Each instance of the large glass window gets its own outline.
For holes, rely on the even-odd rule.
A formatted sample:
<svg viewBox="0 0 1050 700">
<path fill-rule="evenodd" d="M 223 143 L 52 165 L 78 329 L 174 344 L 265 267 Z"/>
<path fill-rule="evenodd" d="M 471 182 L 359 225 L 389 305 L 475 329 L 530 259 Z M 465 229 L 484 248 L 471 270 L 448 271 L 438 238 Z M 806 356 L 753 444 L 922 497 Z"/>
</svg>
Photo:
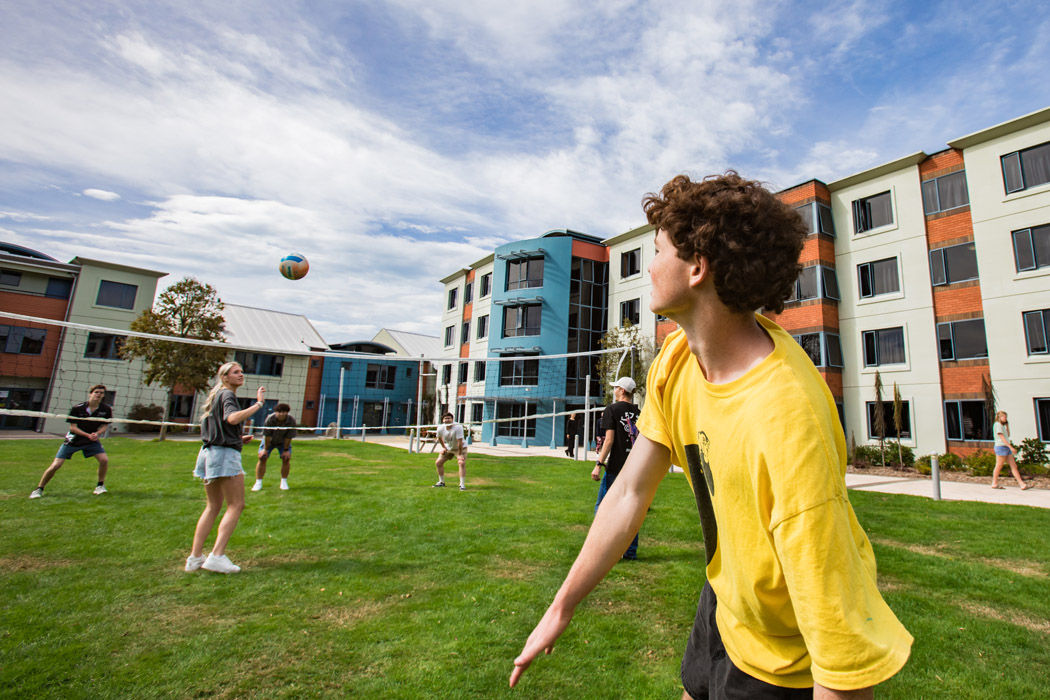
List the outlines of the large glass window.
<svg viewBox="0 0 1050 700">
<path fill-rule="evenodd" d="M 486 362 L 482 361 L 478 361 L 474 363 L 474 376 L 473 380 L 476 382 L 481 382 L 485 381 L 486 375 Z"/>
<path fill-rule="evenodd" d="M 632 299 L 620 303 L 620 325 L 622 326 L 629 322 L 633 325 L 638 325 L 640 321 L 640 299 Z"/>
<path fill-rule="evenodd" d="M 479 298 L 487 297 L 491 292 L 491 283 L 492 273 L 485 273 L 481 278 L 479 294 Z"/>
<path fill-rule="evenodd" d="M 811 234 L 816 233 L 822 233 L 830 236 L 834 236 L 834 232 L 831 209 L 827 206 L 817 202 L 810 202 L 810 203 L 797 207 L 796 210 L 802 219 L 806 227 L 807 233 Z"/>
<path fill-rule="evenodd" d="M 888 191 L 869 197 L 856 200 L 852 203 L 855 233 L 861 233 L 894 223 L 892 208 L 891 192 Z"/>
<path fill-rule="evenodd" d="M 489 315 L 482 315 L 477 320 L 477 324 L 476 334 L 478 339 L 482 339 L 488 336 Z"/>
<path fill-rule="evenodd" d="M 367 364 L 366 373 L 365 387 L 374 389 L 391 390 L 395 389 L 396 371 L 396 367 L 392 365 L 371 364 Z"/>
<path fill-rule="evenodd" d="M 1016 192 L 1050 182 L 1050 142 L 1001 156 L 1001 162 L 1005 189 L 1006 193 Z"/>
<path fill-rule="evenodd" d="M 235 361 L 241 365 L 245 374 L 263 375 L 272 376 L 282 376 L 284 356 L 264 353 L 257 353 L 238 351 L 235 354 Z"/>
<path fill-rule="evenodd" d="M 469 372 L 469 362 L 463 362 L 459 364 L 458 375 L 458 382 L 461 384 L 466 384 L 468 380 Z"/>
<path fill-rule="evenodd" d="M 806 352 L 815 366 L 820 367 L 843 367 L 840 337 L 836 334 L 819 332 L 792 336 Z"/>
<path fill-rule="evenodd" d="M 904 342 L 903 327 L 889 328 L 862 332 L 862 341 L 865 367 L 877 366 L 906 363 L 906 356 Z"/>
<path fill-rule="evenodd" d="M 458 288 L 453 288 L 448 290 L 447 299 L 447 309 L 450 310 L 456 308 L 458 300 Z"/>
<path fill-rule="evenodd" d="M 444 347 L 449 347 L 453 346 L 454 342 L 454 336 L 455 326 L 449 326 L 445 328 L 444 339 Z"/>
<path fill-rule="evenodd" d="M 169 418 L 187 419 L 192 418 L 194 402 L 194 395 L 171 395 L 169 401 Z"/>
<path fill-rule="evenodd" d="M 540 335 L 541 329 L 541 304 L 530 304 L 519 306 L 504 306 L 504 330 L 503 337 L 515 337 Z"/>
<path fill-rule="evenodd" d="M 466 321 L 462 323 L 461 330 L 461 344 L 465 344 L 469 343 L 470 339 L 470 321 Z"/>
<path fill-rule="evenodd" d="M 1046 398 L 1035 398 L 1035 407 L 1038 426 L 1039 439 L 1044 442 L 1050 442 L 1050 399 Z"/>
<path fill-rule="evenodd" d="M 1032 270 L 1050 265 L 1050 224 L 1028 228 L 1012 232 L 1012 237 L 1014 249 L 1015 263 L 1017 271 Z"/>
<path fill-rule="evenodd" d="M 988 357 L 984 325 L 983 319 L 971 319 L 937 324 L 938 340 L 941 360 L 957 360 L 983 358 Z"/>
<path fill-rule="evenodd" d="M 922 182 L 922 194 L 925 214 L 932 214 L 960 207 L 969 204 L 968 193 L 964 170 Z"/>
<path fill-rule="evenodd" d="M 512 403 L 503 401 L 497 404 L 496 418 L 505 420 L 504 422 L 496 422 L 497 435 L 501 436 L 522 438 L 527 437 L 535 437 L 536 431 L 536 421 L 533 417 L 536 413 L 536 403 L 529 403 L 526 410 L 526 404 L 520 403 Z M 507 420 L 505 419 L 519 419 L 517 420 Z"/>
<path fill-rule="evenodd" d="M 126 341 L 126 336 L 102 333 L 90 332 L 88 338 L 84 354 L 85 358 L 117 360 L 122 359 L 120 355 L 120 350 Z"/>
<path fill-rule="evenodd" d="M 544 257 L 535 257 L 518 260 L 512 260 L 507 263 L 507 290 L 542 287 L 543 283 Z"/>
<path fill-rule="evenodd" d="M 788 302 L 801 301 L 817 298 L 839 299 L 839 291 L 834 269 L 821 265 L 803 267 L 798 277 L 791 295 L 787 300 Z"/>
<path fill-rule="evenodd" d="M 0 285 L 11 286 L 19 286 L 21 279 L 21 272 L 16 270 L 6 269 L 0 269 Z"/>
<path fill-rule="evenodd" d="M 945 424 L 947 440 L 992 440 L 993 436 L 985 402 L 980 400 L 945 401 Z"/>
<path fill-rule="evenodd" d="M 45 296 L 53 298 L 69 299 L 72 291 L 73 279 L 49 277 L 46 289 Z"/>
<path fill-rule="evenodd" d="M 538 380 L 539 362 L 535 354 L 509 354 L 502 357 L 516 358 L 512 360 L 505 360 L 500 362 L 500 386 L 537 386 Z"/>
<path fill-rule="evenodd" d="M 868 298 L 884 294 L 900 292 L 900 287 L 897 260 L 896 257 L 857 265 L 860 298 Z"/>
<path fill-rule="evenodd" d="M 3 353 L 38 355 L 42 353 L 47 333 L 46 329 L 34 328 L 19 326 L 0 325 L 0 349 Z"/>
<path fill-rule="evenodd" d="M 601 339 L 607 325 L 607 300 L 609 264 L 573 256 L 570 271 L 570 287 L 569 310 L 566 352 L 571 353 L 587 352 L 601 349 Z M 590 394 L 594 396 L 601 395 L 602 389 L 597 368 L 598 355 L 583 357 L 569 357 L 566 361 L 566 396 L 582 396 L 586 394 L 586 376 L 591 376 Z"/>
<path fill-rule="evenodd" d="M 623 253 L 621 253 L 621 278 L 629 277 L 640 273 L 641 267 L 641 249 L 637 248 Z"/>
<path fill-rule="evenodd" d="M 1049 353 L 1047 333 L 1050 328 L 1050 309 L 1025 312 L 1022 315 L 1027 347 L 1028 355 L 1041 355 Z"/>
<path fill-rule="evenodd" d="M 910 401 L 901 401 L 901 421 L 902 425 L 900 435 L 898 436 L 894 420 L 894 402 L 890 401 L 880 402 L 885 424 L 886 438 L 894 438 L 907 439 L 911 438 L 910 411 Z M 866 402 L 868 435 L 868 439 L 879 439 L 875 424 L 876 401 Z"/>
<path fill-rule="evenodd" d="M 137 285 L 101 280 L 96 300 L 96 305 L 127 309 L 133 309 L 137 292 Z"/>
<path fill-rule="evenodd" d="M 468 304 L 472 302 L 473 283 L 467 282 L 464 288 L 464 304 Z"/>
<path fill-rule="evenodd" d="M 936 286 L 974 279 L 978 279 L 978 268 L 974 242 L 969 242 L 963 244 L 932 250 L 929 255 L 932 286 Z"/>
<path fill-rule="evenodd" d="M 446 364 L 442 366 L 442 384 L 447 385 L 451 383 L 452 364 Z"/>
</svg>

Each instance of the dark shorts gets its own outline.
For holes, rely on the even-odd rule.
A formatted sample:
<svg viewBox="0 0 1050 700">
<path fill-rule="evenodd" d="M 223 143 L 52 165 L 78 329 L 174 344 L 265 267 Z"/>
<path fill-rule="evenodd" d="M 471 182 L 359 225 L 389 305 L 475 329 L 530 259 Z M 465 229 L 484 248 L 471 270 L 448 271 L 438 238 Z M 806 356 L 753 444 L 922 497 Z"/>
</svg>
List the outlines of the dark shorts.
<svg viewBox="0 0 1050 700">
<path fill-rule="evenodd" d="M 709 584 L 705 582 L 701 595 L 696 617 L 683 659 L 681 669 L 681 678 L 685 689 L 694 700 L 716 699 L 755 700 L 776 699 L 780 700 L 811 699 L 813 695 L 812 688 L 786 688 L 773 685 L 749 675 L 737 668 L 728 657 L 715 621 L 716 597 Z"/>
<path fill-rule="evenodd" d="M 57 459 L 67 460 L 74 456 L 78 451 L 82 451 L 84 458 L 92 457 L 101 454 L 105 454 L 105 451 L 100 441 L 78 446 L 74 446 L 63 443 L 56 454 Z"/>
</svg>

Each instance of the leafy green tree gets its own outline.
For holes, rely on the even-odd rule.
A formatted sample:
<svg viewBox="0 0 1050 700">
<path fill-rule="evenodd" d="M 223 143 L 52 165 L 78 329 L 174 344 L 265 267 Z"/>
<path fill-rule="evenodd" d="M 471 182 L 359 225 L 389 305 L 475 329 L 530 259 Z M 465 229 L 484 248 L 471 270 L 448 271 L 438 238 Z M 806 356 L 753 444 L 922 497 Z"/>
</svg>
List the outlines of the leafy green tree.
<svg viewBox="0 0 1050 700">
<path fill-rule="evenodd" d="M 619 353 L 608 353 L 601 355 L 597 363 L 597 370 L 604 390 L 606 403 L 611 403 L 613 399 L 611 383 L 621 376 L 629 376 L 636 381 L 635 402 L 644 396 L 648 370 L 657 352 L 655 340 L 643 334 L 640 327 L 625 321 L 623 326 L 608 330 L 602 337 L 600 344 L 604 349 L 621 348 L 630 348 L 626 357 Z"/>
<path fill-rule="evenodd" d="M 222 335 L 224 319 L 221 313 L 224 307 L 214 288 L 191 277 L 187 277 L 169 286 L 158 298 L 153 308 L 145 310 L 129 326 L 132 331 L 172 337 L 225 342 Z M 201 391 L 207 389 L 210 380 L 229 354 L 225 349 L 189 343 L 165 341 L 131 336 L 123 346 L 121 354 L 124 359 L 142 358 L 145 362 L 144 378 L 147 385 L 159 385 L 167 388 L 167 399 L 164 404 L 163 419 L 166 423 L 172 394 L 176 387 Z M 160 440 L 165 439 L 166 425 L 161 425 Z"/>
</svg>

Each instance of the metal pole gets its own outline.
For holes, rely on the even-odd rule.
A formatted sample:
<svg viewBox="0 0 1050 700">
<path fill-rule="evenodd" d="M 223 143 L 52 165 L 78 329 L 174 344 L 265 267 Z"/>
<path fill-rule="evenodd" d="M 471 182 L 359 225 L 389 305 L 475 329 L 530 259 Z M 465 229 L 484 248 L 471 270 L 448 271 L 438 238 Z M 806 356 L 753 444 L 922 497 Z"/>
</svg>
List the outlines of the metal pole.
<svg viewBox="0 0 1050 700">
<path fill-rule="evenodd" d="M 551 432 L 551 436 L 550 449 L 557 449 L 556 436 L 556 431 L 557 411 L 556 409 L 557 399 L 552 399 L 552 403 Z"/>
<path fill-rule="evenodd" d="M 383 411 L 382 422 L 382 431 L 385 435 L 387 432 L 388 419 L 389 405 L 389 397 L 384 397 Z"/>
<path fill-rule="evenodd" d="M 526 398 L 524 403 L 523 420 L 523 431 L 521 447 L 526 448 L 528 447 L 527 438 L 527 419 L 528 399 Z"/>
<path fill-rule="evenodd" d="M 423 373 L 423 360 L 420 360 L 418 370 L 417 393 L 416 420 L 416 425 L 413 436 L 413 440 L 410 440 L 410 452 L 412 452 L 412 445 L 413 441 L 417 441 L 415 451 L 420 451 L 420 446 L 418 442 L 421 431 L 422 391 Z"/>
<path fill-rule="evenodd" d="M 580 461 L 587 461 L 588 457 L 587 454 L 589 450 L 590 434 L 590 385 L 591 375 L 587 374 L 585 380 L 585 398 L 584 423 L 582 459 L 577 458 Z M 579 451 L 576 452 L 579 456 Z"/>
<path fill-rule="evenodd" d="M 341 438 L 343 394 L 345 367 L 341 365 L 340 370 L 340 377 L 338 395 L 338 401 L 336 413 L 336 437 L 337 439 Z"/>
<path fill-rule="evenodd" d="M 491 446 L 495 446 L 498 444 L 497 439 L 498 427 L 499 423 L 493 421 L 492 425 Z M 498 421 L 498 398 L 494 398 L 493 403 L 493 419 Z"/>
<path fill-rule="evenodd" d="M 939 456 L 935 453 L 931 453 L 931 457 L 930 461 L 931 467 L 931 477 L 933 485 L 933 500 L 941 500 L 940 480 L 939 471 Z"/>
</svg>

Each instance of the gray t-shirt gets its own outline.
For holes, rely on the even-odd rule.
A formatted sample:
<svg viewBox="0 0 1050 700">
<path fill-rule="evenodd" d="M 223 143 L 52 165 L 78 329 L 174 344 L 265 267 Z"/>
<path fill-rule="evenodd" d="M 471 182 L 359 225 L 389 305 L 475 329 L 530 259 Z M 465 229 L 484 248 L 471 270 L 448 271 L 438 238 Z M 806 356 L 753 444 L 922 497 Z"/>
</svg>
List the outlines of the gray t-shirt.
<svg viewBox="0 0 1050 700">
<path fill-rule="evenodd" d="M 227 417 L 240 409 L 234 392 L 228 389 L 223 389 L 214 398 L 211 413 L 203 420 L 201 428 L 202 439 L 204 447 L 217 446 L 226 447 L 242 451 L 241 425 L 232 425 L 227 421 Z"/>
</svg>

